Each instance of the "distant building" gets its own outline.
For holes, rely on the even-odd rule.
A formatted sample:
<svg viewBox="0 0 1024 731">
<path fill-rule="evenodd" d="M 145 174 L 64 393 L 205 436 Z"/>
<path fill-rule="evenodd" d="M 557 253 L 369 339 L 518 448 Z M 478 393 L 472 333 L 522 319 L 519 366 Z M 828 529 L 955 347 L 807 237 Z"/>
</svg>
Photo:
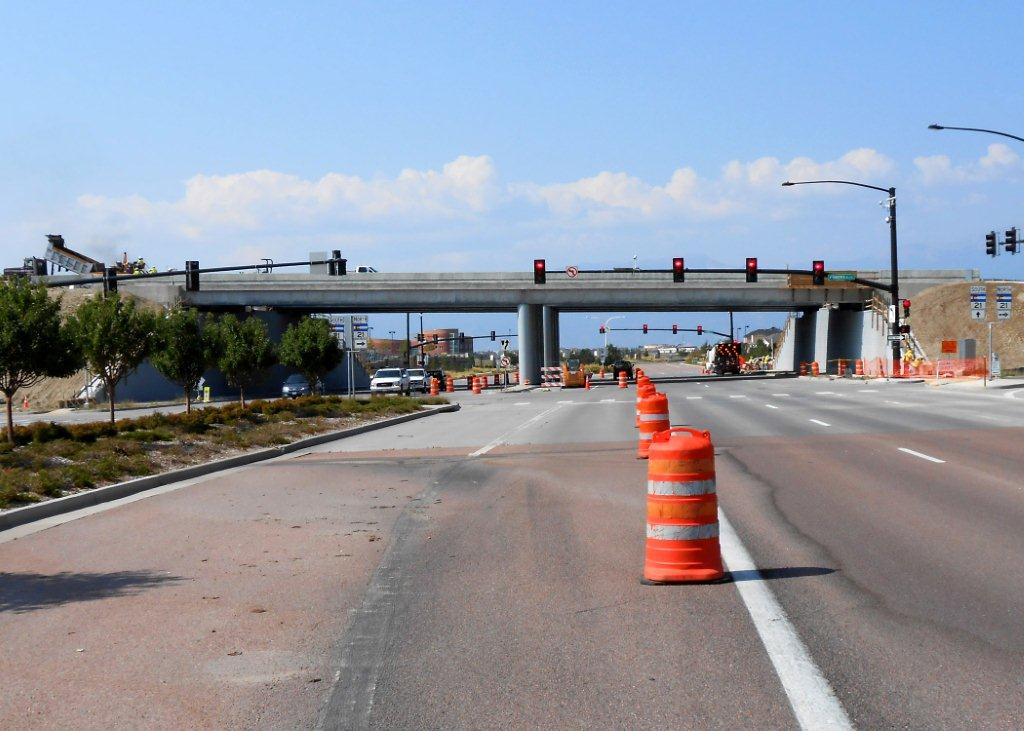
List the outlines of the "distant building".
<svg viewBox="0 0 1024 731">
<path fill-rule="evenodd" d="M 469 354 L 473 352 L 473 337 L 464 337 L 459 329 L 441 328 L 423 332 L 424 342 L 424 351 L 429 354 L 438 355 L 448 355 Z M 433 342 L 435 335 L 438 342 Z M 413 346 L 419 345 L 414 341 Z"/>
</svg>

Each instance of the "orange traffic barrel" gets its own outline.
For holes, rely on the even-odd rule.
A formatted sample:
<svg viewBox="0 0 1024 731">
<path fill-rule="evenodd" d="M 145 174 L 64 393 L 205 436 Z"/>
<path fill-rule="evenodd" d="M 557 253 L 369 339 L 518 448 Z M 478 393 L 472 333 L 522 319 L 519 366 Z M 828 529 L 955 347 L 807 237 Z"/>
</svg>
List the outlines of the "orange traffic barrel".
<svg viewBox="0 0 1024 731">
<path fill-rule="evenodd" d="M 474 395 L 478 395 L 481 393 L 481 389 L 480 380 L 477 378 L 472 378 L 472 392 Z"/>
<path fill-rule="evenodd" d="M 864 374 L 863 360 L 858 358 L 855 362 L 855 376 L 863 376 Z"/>
<path fill-rule="evenodd" d="M 618 387 L 621 389 L 626 389 L 627 385 L 626 372 L 620 370 L 618 378 Z"/>
<path fill-rule="evenodd" d="M 656 392 L 643 397 L 640 402 L 638 412 L 639 426 L 638 459 L 647 459 L 650 445 L 655 434 L 670 429 L 670 424 L 668 396 Z"/>
<path fill-rule="evenodd" d="M 811 370 L 812 376 L 816 377 L 820 375 L 820 369 L 817 361 L 811 362 Z"/>
<path fill-rule="evenodd" d="M 605 371 L 603 366 L 601 366 L 599 373 L 599 378 L 604 379 L 605 377 Z"/>
<path fill-rule="evenodd" d="M 494 372 L 493 377 L 493 382 L 494 386 L 499 386 L 500 384 L 499 378 L 499 374 Z"/>
<path fill-rule="evenodd" d="M 707 582 L 722 579 L 724 575 L 720 551 L 715 478 L 714 451 L 709 432 L 683 427 L 672 427 L 654 434 L 649 447 L 646 542 L 643 583 Z"/>
<path fill-rule="evenodd" d="M 439 382 L 437 378 L 431 378 L 430 385 L 430 395 L 435 396 L 439 395 Z"/>
<path fill-rule="evenodd" d="M 807 375 L 807 366 L 806 362 L 802 362 L 800 364 L 799 373 L 802 377 Z"/>
<path fill-rule="evenodd" d="M 639 429 L 640 423 L 640 405 L 643 399 L 656 393 L 656 389 L 650 382 L 645 384 L 638 384 L 637 388 L 636 407 L 636 412 L 635 427 Z"/>
<path fill-rule="evenodd" d="M 455 392 L 454 378 L 449 375 L 446 379 L 446 392 L 451 393 Z"/>
</svg>

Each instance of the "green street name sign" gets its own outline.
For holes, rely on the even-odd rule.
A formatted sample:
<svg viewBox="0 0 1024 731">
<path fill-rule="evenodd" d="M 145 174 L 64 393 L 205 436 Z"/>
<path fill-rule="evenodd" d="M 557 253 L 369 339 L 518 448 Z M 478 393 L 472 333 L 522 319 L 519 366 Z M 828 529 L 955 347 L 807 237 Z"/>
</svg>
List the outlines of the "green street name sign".
<svg viewBox="0 0 1024 731">
<path fill-rule="evenodd" d="M 856 274 L 852 272 L 846 273 L 827 273 L 827 279 L 831 281 L 854 281 L 856 278 Z"/>
</svg>

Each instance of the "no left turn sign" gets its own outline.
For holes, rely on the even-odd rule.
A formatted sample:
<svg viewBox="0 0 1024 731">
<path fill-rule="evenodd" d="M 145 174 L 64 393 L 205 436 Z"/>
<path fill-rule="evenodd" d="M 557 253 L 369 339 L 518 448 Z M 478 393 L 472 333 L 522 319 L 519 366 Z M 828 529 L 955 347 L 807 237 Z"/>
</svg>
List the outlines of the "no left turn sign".
<svg viewBox="0 0 1024 731">
<path fill-rule="evenodd" d="M 504 357 L 501 357 L 499 362 L 501 367 L 506 368 L 510 366 L 510 359 L 506 356 L 502 356 Z"/>
<path fill-rule="evenodd" d="M 569 278 L 576 278 L 579 272 L 578 268 L 575 266 L 570 266 L 566 268 L 566 273 Z"/>
</svg>

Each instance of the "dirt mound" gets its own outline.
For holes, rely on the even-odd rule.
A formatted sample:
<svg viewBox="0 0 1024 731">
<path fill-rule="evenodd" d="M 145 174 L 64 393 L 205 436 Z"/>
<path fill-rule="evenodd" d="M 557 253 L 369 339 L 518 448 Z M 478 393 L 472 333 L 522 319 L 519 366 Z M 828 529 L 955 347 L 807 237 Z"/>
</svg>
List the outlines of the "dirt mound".
<svg viewBox="0 0 1024 731">
<path fill-rule="evenodd" d="M 1024 283 L 1005 281 L 947 284 L 927 289 L 917 295 L 912 302 L 910 323 L 914 334 L 930 360 L 937 360 L 941 355 L 941 341 L 974 338 L 977 343 L 977 356 L 984 357 L 987 352 L 988 322 L 993 322 L 993 349 L 999 356 L 1003 370 L 1024 368 Z M 972 320 L 969 305 L 970 286 L 986 286 L 988 307 L 985 320 Z M 1013 296 L 1010 320 L 996 320 L 995 287 L 1002 285 L 1011 285 Z"/>
</svg>

